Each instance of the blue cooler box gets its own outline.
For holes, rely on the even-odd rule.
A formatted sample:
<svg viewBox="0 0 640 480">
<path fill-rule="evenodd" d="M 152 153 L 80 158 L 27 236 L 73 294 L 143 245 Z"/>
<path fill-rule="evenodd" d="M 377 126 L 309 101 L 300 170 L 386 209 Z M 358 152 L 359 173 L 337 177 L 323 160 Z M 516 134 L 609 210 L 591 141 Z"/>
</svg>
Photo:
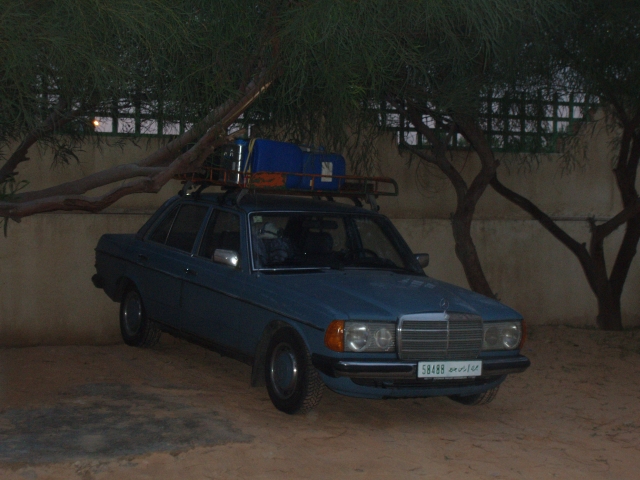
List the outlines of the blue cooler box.
<svg viewBox="0 0 640 480">
<path fill-rule="evenodd" d="M 289 143 L 263 139 L 257 139 L 254 144 L 250 159 L 252 172 L 267 172 L 302 173 L 302 159 L 303 153 L 299 146 Z M 299 188 L 300 182 L 300 175 L 287 175 L 286 188 Z"/>
<path fill-rule="evenodd" d="M 334 176 L 344 176 L 346 173 L 346 164 L 343 156 L 336 154 L 310 153 L 305 153 L 302 158 L 303 168 L 303 174 L 323 175 L 323 177 L 313 177 L 303 176 L 299 188 L 305 189 L 322 190 L 338 190 L 344 180 L 336 178 Z M 313 180 L 313 186 L 310 184 Z"/>
</svg>

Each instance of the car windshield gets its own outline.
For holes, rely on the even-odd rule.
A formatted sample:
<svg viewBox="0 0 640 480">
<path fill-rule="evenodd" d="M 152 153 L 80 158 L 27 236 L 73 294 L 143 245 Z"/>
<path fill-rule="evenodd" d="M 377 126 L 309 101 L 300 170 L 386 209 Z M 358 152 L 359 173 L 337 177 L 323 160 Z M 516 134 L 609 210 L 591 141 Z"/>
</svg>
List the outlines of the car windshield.
<svg viewBox="0 0 640 480">
<path fill-rule="evenodd" d="M 416 273 L 411 253 L 406 246 L 401 245 L 388 220 L 379 216 L 346 214 L 288 213 L 269 213 L 253 213 L 250 217 L 252 237 L 252 255 L 255 269 L 262 270 L 321 269 L 339 269 L 348 268 L 405 270 Z"/>
</svg>

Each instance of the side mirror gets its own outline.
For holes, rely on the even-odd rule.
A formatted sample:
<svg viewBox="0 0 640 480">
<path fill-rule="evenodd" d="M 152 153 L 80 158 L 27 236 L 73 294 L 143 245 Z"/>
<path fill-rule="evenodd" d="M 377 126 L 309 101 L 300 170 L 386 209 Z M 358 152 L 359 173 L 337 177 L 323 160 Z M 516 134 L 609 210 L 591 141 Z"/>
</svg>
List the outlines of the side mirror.
<svg viewBox="0 0 640 480">
<path fill-rule="evenodd" d="M 237 252 L 232 250 L 216 249 L 213 258 L 214 262 L 230 266 L 235 268 L 239 266 L 239 256 Z"/>
<path fill-rule="evenodd" d="M 415 254 L 415 257 L 419 264 L 422 268 L 426 268 L 429 264 L 429 262 L 430 258 L 428 253 L 421 253 L 419 254 Z"/>
</svg>

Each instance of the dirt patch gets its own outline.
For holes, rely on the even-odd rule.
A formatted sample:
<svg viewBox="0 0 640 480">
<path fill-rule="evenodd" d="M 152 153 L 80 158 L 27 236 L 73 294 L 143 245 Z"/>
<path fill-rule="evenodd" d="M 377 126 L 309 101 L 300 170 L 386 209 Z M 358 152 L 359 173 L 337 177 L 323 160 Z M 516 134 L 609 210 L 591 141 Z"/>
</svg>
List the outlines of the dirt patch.
<svg viewBox="0 0 640 480">
<path fill-rule="evenodd" d="M 205 445 L 210 446 L 236 442 L 249 442 L 251 437 L 230 426 L 230 421 L 219 416 L 215 409 L 191 406 L 179 396 L 120 384 L 89 384 L 61 393 L 68 398 L 55 406 L 30 409 L 11 409 L 0 415 L 0 462 L 39 464 L 65 462 L 86 459 L 108 459 L 163 451 L 178 452 Z"/>
<path fill-rule="evenodd" d="M 286 416 L 273 408 L 264 389 L 249 387 L 250 367 L 184 342 L 170 341 L 153 350 L 139 350 L 124 346 L 98 347 L 44 347 L 0 350 L 0 477 L 4 479 L 69 478 L 356 478 L 457 478 L 524 479 L 551 478 L 636 479 L 640 463 L 640 331 L 613 333 L 558 327 L 533 327 L 524 353 L 533 361 L 528 372 L 508 378 L 492 405 L 468 408 L 444 398 L 375 401 L 350 398 L 327 392 L 319 407 L 306 416 Z"/>
</svg>

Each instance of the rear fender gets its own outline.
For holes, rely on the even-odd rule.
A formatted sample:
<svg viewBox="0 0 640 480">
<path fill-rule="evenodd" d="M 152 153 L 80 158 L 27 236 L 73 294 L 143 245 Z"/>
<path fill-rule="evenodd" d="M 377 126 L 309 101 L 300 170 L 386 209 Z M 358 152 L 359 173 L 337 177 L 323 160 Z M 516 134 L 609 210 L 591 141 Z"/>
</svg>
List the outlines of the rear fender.
<svg viewBox="0 0 640 480">
<path fill-rule="evenodd" d="M 116 288 L 114 292 L 114 298 L 113 296 L 114 301 L 119 302 L 123 299 L 124 294 L 132 287 L 137 288 L 136 284 L 129 277 L 123 276 L 118 279 L 116 284 Z"/>
</svg>

